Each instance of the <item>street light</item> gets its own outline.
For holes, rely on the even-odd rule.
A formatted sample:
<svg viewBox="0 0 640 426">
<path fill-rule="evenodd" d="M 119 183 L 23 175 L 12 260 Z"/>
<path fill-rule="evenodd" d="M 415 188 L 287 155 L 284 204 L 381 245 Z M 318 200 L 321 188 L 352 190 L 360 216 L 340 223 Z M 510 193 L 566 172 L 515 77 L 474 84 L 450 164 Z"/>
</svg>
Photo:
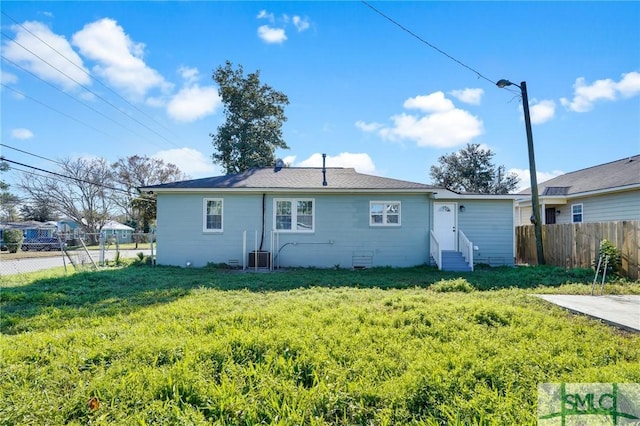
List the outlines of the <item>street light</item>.
<svg viewBox="0 0 640 426">
<path fill-rule="evenodd" d="M 532 132 L 531 125 L 529 106 L 526 82 L 522 81 L 519 85 L 511 82 L 505 79 L 501 79 L 496 84 L 500 89 L 509 86 L 516 86 L 521 90 L 528 149 L 529 163 L 532 197 L 532 206 L 533 214 L 532 221 L 534 225 L 535 238 L 536 242 L 537 260 L 539 265 L 545 265 L 542 237 L 542 226 L 540 213 L 539 198 L 536 171 Z"/>
</svg>

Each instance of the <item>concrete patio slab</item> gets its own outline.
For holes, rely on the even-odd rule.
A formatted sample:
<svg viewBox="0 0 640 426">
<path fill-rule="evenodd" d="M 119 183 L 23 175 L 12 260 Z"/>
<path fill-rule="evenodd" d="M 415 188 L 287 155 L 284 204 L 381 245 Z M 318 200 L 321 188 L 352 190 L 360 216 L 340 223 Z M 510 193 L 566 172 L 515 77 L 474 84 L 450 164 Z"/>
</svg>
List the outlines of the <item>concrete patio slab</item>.
<svg viewBox="0 0 640 426">
<path fill-rule="evenodd" d="M 601 320 L 612 325 L 631 331 L 640 332 L 640 296 L 636 295 L 612 295 L 596 296 L 574 295 L 557 295 L 535 295 L 538 297 L 576 313 L 584 314 Z"/>
</svg>

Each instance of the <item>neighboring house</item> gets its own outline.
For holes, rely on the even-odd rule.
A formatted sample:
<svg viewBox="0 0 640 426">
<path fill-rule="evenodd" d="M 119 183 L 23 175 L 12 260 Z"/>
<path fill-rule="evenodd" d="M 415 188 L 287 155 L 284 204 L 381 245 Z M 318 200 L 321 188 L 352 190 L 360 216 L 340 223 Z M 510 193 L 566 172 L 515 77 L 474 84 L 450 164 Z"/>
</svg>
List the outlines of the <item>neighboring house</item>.
<svg viewBox="0 0 640 426">
<path fill-rule="evenodd" d="M 623 159 L 568 173 L 538 184 L 540 213 L 543 224 L 585 223 L 628 220 L 640 220 L 640 154 Z M 515 204 L 516 218 L 516 226 L 529 224 L 532 215 L 531 188 L 520 192 Z"/>
<path fill-rule="evenodd" d="M 57 226 L 54 222 L 25 221 L 27 222 L 11 222 L 3 224 L 0 224 L 0 239 L 2 239 L 4 229 L 18 229 L 22 230 L 25 239 L 42 238 L 50 238 L 56 236 Z"/>
<path fill-rule="evenodd" d="M 63 239 L 66 240 L 77 239 L 83 237 L 84 234 L 79 224 L 72 219 L 68 218 L 64 218 L 58 221 L 58 229 Z"/>
<path fill-rule="evenodd" d="M 125 243 L 132 242 L 132 233 L 134 232 L 134 228 L 125 225 L 113 220 L 107 220 L 101 229 L 101 233 L 102 237 L 107 238 L 109 237 L 116 238 L 119 243 Z M 67 239 L 87 238 L 79 224 L 72 219 L 68 218 L 59 220 L 58 225 L 59 232 Z"/>
<path fill-rule="evenodd" d="M 108 240 L 114 239 L 119 243 L 128 243 L 132 242 L 132 233 L 134 232 L 134 228 L 125 225 L 113 220 L 107 220 L 101 229 L 101 236 Z"/>
<path fill-rule="evenodd" d="M 350 168 L 276 168 L 251 169 L 243 173 L 150 186 L 141 190 L 157 194 L 157 264 L 187 266 L 204 266 L 210 263 L 260 267 L 316 267 L 320 268 L 403 267 L 434 263 L 443 269 L 456 270 L 470 269 L 469 264 L 461 264 L 447 258 L 462 253 L 471 264 L 514 265 L 513 196 L 459 194 L 424 184 L 362 174 Z"/>
</svg>

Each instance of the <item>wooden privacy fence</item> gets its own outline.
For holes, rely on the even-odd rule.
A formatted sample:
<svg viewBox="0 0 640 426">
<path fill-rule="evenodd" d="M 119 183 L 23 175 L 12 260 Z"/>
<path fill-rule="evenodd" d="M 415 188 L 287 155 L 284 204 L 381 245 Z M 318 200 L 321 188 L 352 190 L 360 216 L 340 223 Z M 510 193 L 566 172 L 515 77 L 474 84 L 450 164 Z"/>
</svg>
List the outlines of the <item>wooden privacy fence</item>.
<svg viewBox="0 0 640 426">
<path fill-rule="evenodd" d="M 546 264 L 570 268 L 581 267 L 586 268 L 593 267 L 594 258 L 597 263 L 599 245 L 602 240 L 607 239 L 621 251 L 622 259 L 622 275 L 633 280 L 639 280 L 640 244 L 640 221 L 617 221 L 592 223 L 542 225 L 542 232 L 543 247 Z M 533 225 L 516 226 L 516 264 L 537 264 L 535 235 Z"/>
</svg>

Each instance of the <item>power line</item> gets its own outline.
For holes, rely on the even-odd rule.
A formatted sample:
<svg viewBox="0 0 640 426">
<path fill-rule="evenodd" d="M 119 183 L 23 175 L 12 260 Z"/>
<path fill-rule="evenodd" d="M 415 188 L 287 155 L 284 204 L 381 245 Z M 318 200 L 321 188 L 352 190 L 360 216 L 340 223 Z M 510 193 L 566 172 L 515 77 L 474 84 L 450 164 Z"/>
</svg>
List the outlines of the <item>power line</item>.
<svg viewBox="0 0 640 426">
<path fill-rule="evenodd" d="M 130 195 L 135 195 L 126 190 L 121 189 L 102 184 L 97 182 L 94 182 L 83 179 L 65 175 L 40 168 L 11 160 L 1 155 L 0 160 L 4 161 L 24 167 L 46 173 L 66 179 L 73 180 L 77 182 L 84 183 L 97 186 L 103 188 L 126 193 Z"/>
<path fill-rule="evenodd" d="M 94 76 L 78 65 L 37 35 L 3 11 L 0 11 L 1 13 L 12 21 L 55 52 L 72 65 L 105 88 L 110 91 L 133 108 L 163 128 L 171 133 L 176 137 L 179 137 L 174 132 L 160 122 L 156 120 L 151 116 L 133 104 L 114 90 L 105 84 L 99 79 Z"/>
<path fill-rule="evenodd" d="M 0 142 L 0 146 L 12 149 L 19 152 L 39 158 L 65 167 L 65 163 L 24 150 L 19 149 L 5 144 Z M 129 183 L 112 179 L 112 181 L 123 186 L 131 188 L 137 188 L 136 186 Z M 59 174 L 42 169 L 42 171 L 52 174 L 56 174 L 62 176 L 66 179 L 78 180 L 76 178 Z M 129 190 L 124 190 L 116 188 L 116 189 L 121 191 L 126 192 L 130 195 L 135 195 L 136 197 L 143 198 L 139 193 L 133 193 Z M 5 159 L 4 156 L 0 156 L 0 161 L 6 161 L 18 164 L 17 162 Z M 25 172 L 27 171 L 20 170 L 12 166 L 11 169 Z M 31 172 L 26 172 L 36 175 L 35 173 Z M 45 177 L 47 176 L 38 175 L 38 176 Z M 32 167 L 30 166 L 25 166 L 26 167 Z M 106 187 L 112 189 L 114 188 Z M 31 168 L 38 169 L 33 167 Z M 89 183 L 96 184 L 91 182 Z"/>
<path fill-rule="evenodd" d="M 23 173 L 48 179 L 52 179 L 61 182 L 65 182 L 70 179 L 75 181 L 75 178 L 71 177 L 66 177 L 48 176 L 28 170 L 21 169 L 14 166 L 10 166 L 11 170 L 14 170 Z M 155 199 L 146 197 L 141 194 L 134 194 L 127 192 L 128 195 L 135 195 L 136 199 L 147 202 L 155 203 L 157 201 Z M 21 201 L 29 200 L 33 201 L 37 201 L 37 199 L 32 197 L 23 197 L 19 197 Z M 2 161 L 10 161 L 3 158 L 2 157 Z M 102 186 L 97 184 L 93 183 L 95 185 Z M 30 165 L 26 167 L 31 167 Z M 47 173 L 52 173 L 51 171 Z"/>
<path fill-rule="evenodd" d="M 478 71 L 462 62 L 436 46 L 432 44 L 415 33 L 403 25 L 387 15 L 382 12 L 367 2 L 368 1 L 361 0 L 362 3 L 380 15 L 412 36 L 428 46 L 433 49 L 455 62 L 474 73 L 479 77 L 495 85 L 495 81 L 492 80 L 486 77 Z"/>
<path fill-rule="evenodd" d="M 58 161 L 45 157 L 26 151 L 17 148 L 1 143 L 0 142 L 0 146 L 2 146 L 13 150 L 33 156 L 38 158 L 58 164 L 64 166 L 64 164 Z"/>
<path fill-rule="evenodd" d="M 115 138 L 114 136 L 107 133 L 76 118 L 64 112 L 58 110 L 48 105 L 43 102 L 7 85 L 3 83 L 0 83 L 0 86 L 12 91 L 19 95 L 23 97 L 31 100 L 51 110 L 72 120 L 78 123 L 98 132 L 111 138 Z"/>
<path fill-rule="evenodd" d="M 10 166 L 11 170 L 14 170 L 23 173 L 48 179 L 52 179 L 61 182 L 65 182 L 69 180 L 83 181 L 80 179 L 48 171 L 31 166 L 25 164 L 24 167 L 28 167 L 37 170 L 45 172 L 56 176 L 48 176 L 44 175 L 28 170 L 24 170 L 14 166 Z M 148 198 L 141 194 L 135 194 L 128 191 L 103 185 L 96 183 L 84 181 L 85 182 L 94 185 L 102 187 L 106 189 L 110 189 L 127 193 L 128 195 L 135 196 L 135 198 L 143 201 L 155 203 L 157 201 L 153 198 Z M 3 157 L 0 157 L 0 160 L 22 165 L 23 164 L 13 161 L 9 160 Z M 19 197 L 22 199 L 27 199 L 24 197 Z"/>
<path fill-rule="evenodd" d="M 93 76 L 83 68 L 79 66 L 63 54 L 37 35 L 3 11 L 0 12 L 5 16 L 18 25 L 42 43 L 55 52 L 72 65 L 114 94 L 133 108 L 177 138 L 176 133 L 171 130 L 165 125 L 140 109 L 107 85 L 99 79 Z M 41 61 L 57 71 L 115 109 L 119 112 L 158 136 L 165 141 L 176 148 L 181 149 L 181 146 L 139 120 L 72 78 L 61 70 L 4 33 L 0 32 L 5 37 L 33 55 Z M 75 121 L 110 137 L 114 137 L 104 132 L 86 124 L 43 103 L 31 97 L 25 95 L 14 89 L 9 89 L 36 102 Z M 141 135 L 119 123 L 115 123 L 154 144 L 157 144 L 154 141 Z M 89 106 L 85 105 L 99 114 L 105 116 Z M 186 152 L 195 159 L 196 157 L 189 151 Z M 12 62 L 13 64 L 26 71 L 25 69 Z"/>
<path fill-rule="evenodd" d="M 47 61 L 37 54 L 3 32 L 0 32 L 6 38 L 34 56 L 78 85 L 104 102 L 119 112 L 160 137 L 172 145 L 178 147 L 178 146 L 161 134 L 136 118 L 128 114 L 124 111 L 105 98 L 93 91 L 89 88 Z"/>
<path fill-rule="evenodd" d="M 84 102 L 76 98 L 70 94 L 62 90 L 53 84 L 40 77 L 31 71 L 26 69 L 20 65 L 14 62 L 2 55 L 0 55 L 1 58 L 24 71 L 30 74 L 61 93 L 84 106 L 119 126 L 126 130 L 131 132 L 136 135 L 151 142 L 153 142 L 152 140 L 142 135 L 120 123 L 95 108 Z"/>
</svg>

